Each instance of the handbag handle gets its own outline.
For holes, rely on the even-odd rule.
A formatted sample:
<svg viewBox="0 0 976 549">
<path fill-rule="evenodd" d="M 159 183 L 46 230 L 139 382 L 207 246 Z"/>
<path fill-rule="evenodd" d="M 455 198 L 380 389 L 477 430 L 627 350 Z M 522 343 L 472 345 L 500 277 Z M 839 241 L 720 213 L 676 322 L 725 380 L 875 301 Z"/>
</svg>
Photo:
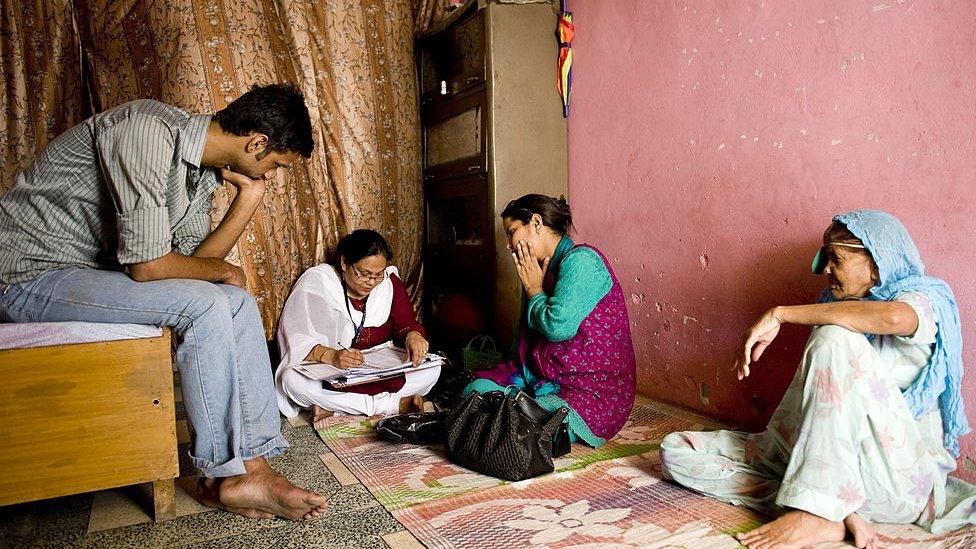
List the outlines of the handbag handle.
<svg viewBox="0 0 976 549">
<path fill-rule="evenodd" d="M 465 348 L 473 348 L 477 341 L 479 344 L 478 351 L 484 351 L 486 346 L 486 345 L 490 343 L 492 351 L 497 351 L 497 347 L 494 341 L 490 336 L 486 335 L 482 335 L 473 337 L 468 343 Z"/>
<path fill-rule="evenodd" d="M 543 432 L 554 432 L 563 421 L 568 414 L 568 409 L 565 407 L 560 407 L 546 423 L 543 428 Z"/>
</svg>

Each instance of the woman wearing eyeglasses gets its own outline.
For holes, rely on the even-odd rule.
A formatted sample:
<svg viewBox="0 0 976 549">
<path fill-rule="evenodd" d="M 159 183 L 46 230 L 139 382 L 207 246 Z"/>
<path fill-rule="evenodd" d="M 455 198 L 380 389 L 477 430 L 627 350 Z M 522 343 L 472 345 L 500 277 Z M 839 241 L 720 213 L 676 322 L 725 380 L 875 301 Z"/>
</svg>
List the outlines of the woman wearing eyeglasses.
<svg viewBox="0 0 976 549">
<path fill-rule="evenodd" d="M 312 380 L 293 369 L 303 361 L 323 362 L 344 369 L 361 366 L 364 361 L 361 351 L 392 340 L 407 349 L 410 358 L 417 366 L 427 353 L 429 344 L 396 267 L 389 264 L 393 255 L 390 246 L 380 234 L 372 230 L 358 229 L 339 240 L 334 262 L 312 267 L 300 277 L 286 303 L 279 322 L 278 338 L 282 357 L 276 376 L 279 408 L 286 417 L 293 417 L 303 408 L 312 409 L 315 420 L 335 414 L 389 415 L 410 411 L 423 404 L 419 396 L 427 394 L 437 380 L 441 368 L 433 367 L 408 373 L 400 377 L 341 390 L 325 389 L 320 381 Z"/>
<path fill-rule="evenodd" d="M 522 309 L 514 348 L 515 356 L 490 370 L 475 372 L 476 379 L 465 388 L 464 394 L 502 390 L 513 385 L 525 391 L 550 412 L 566 406 L 570 411 L 567 421 L 571 441 L 599 447 L 619 432 L 631 413 L 636 394 L 636 363 L 625 300 L 620 284 L 603 254 L 591 245 L 575 243 L 568 235 L 572 222 L 571 210 L 565 199 L 535 194 L 528 194 L 510 202 L 501 214 L 514 266 L 522 285 Z"/>
<path fill-rule="evenodd" d="M 962 346 L 959 313 L 950 287 L 940 279 L 925 276 L 918 250 L 902 224 L 890 214 L 873 210 L 859 210 L 836 216 L 824 234 L 822 246 L 813 263 L 814 273 L 825 275 L 828 285 L 817 304 L 781 306 L 768 310 L 746 333 L 735 364 L 739 381 L 745 379 L 785 322 L 813 327 L 798 370 L 764 432 L 753 434 L 730 431 L 671 433 L 660 444 L 664 474 L 682 485 L 727 502 L 779 517 L 772 522 L 736 536 L 747 547 L 796 547 L 841 540 L 850 531 L 857 547 L 875 547 L 879 542 L 869 522 L 916 523 L 937 534 L 975 522 L 976 487 L 946 475 L 955 469 L 959 437 L 970 431 L 961 400 Z"/>
</svg>

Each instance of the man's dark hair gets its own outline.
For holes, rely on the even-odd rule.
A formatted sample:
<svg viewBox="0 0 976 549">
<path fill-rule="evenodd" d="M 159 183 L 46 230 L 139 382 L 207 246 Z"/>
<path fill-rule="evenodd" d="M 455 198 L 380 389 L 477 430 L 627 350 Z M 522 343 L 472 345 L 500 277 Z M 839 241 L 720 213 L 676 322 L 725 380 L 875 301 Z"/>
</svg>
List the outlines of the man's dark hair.
<svg viewBox="0 0 976 549">
<path fill-rule="evenodd" d="M 253 132 L 264 134 L 268 137 L 268 150 L 284 153 L 295 152 L 306 158 L 310 157 L 314 144 L 312 136 L 309 112 L 304 102 L 303 94 L 292 84 L 272 84 L 264 86 L 254 85 L 250 90 L 216 113 L 214 117 L 223 131 L 240 136 L 246 136 Z"/>
<path fill-rule="evenodd" d="M 369 229 L 357 229 L 341 238 L 337 244 L 334 261 L 334 266 L 340 266 L 340 258 L 350 265 L 358 262 L 364 258 L 374 255 L 383 255 L 389 262 L 393 257 L 392 249 L 380 233 Z"/>
</svg>

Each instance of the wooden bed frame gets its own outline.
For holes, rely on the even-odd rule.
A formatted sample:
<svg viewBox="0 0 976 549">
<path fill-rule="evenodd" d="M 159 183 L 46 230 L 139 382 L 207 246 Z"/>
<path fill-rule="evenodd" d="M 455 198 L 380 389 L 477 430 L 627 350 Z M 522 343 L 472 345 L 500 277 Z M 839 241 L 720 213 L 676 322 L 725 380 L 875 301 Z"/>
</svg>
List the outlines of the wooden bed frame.
<svg viewBox="0 0 976 549">
<path fill-rule="evenodd" d="M 159 337 L 5 350 L 0 351 L 0 445 L 0 506 L 135 484 L 151 482 L 153 487 L 153 513 L 156 521 L 175 517 L 175 478 L 179 476 L 170 331 L 166 328 Z"/>
</svg>

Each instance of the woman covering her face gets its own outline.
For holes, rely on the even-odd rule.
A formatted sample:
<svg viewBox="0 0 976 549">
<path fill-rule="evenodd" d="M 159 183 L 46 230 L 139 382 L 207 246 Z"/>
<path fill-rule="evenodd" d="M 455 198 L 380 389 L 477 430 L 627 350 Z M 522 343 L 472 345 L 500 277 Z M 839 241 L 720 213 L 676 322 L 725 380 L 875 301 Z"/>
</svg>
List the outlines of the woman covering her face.
<svg viewBox="0 0 976 549">
<path fill-rule="evenodd" d="M 636 389 L 635 358 L 625 302 L 621 288 L 604 256 L 593 246 L 575 244 L 567 234 L 572 222 L 570 209 L 565 200 L 532 193 L 510 202 L 501 215 L 513 261 L 524 291 L 514 357 L 491 370 L 474 373 L 476 378 L 463 393 L 497 391 L 514 384 L 531 395 L 550 412 L 564 406 L 569 408 L 568 426 L 571 440 L 599 446 L 616 434 L 626 422 L 633 406 Z"/>
<path fill-rule="evenodd" d="M 414 365 L 418 365 L 428 352 L 428 342 L 396 267 L 389 265 L 393 250 L 377 231 L 359 229 L 342 238 L 337 245 L 335 263 L 312 267 L 300 277 L 282 312 L 277 335 L 283 356 L 276 375 L 279 408 L 286 417 L 296 416 L 300 408 L 312 408 L 315 420 L 335 414 L 389 415 L 413 410 L 423 404 L 420 397 L 428 392 L 438 380 L 440 367 L 433 367 L 409 373 L 402 377 L 340 390 L 332 390 L 294 370 L 294 366 L 304 361 L 323 362 L 341 369 L 360 367 L 364 362 L 361 351 L 392 340 L 406 348 Z"/>
<path fill-rule="evenodd" d="M 742 381 L 785 323 L 813 326 L 800 366 L 764 432 L 753 434 L 729 431 L 672 433 L 662 441 L 661 454 L 665 476 L 683 485 L 726 502 L 745 506 L 780 518 L 736 537 L 748 547 L 797 547 L 827 541 L 841 541 L 850 530 L 858 547 L 873 547 L 879 542 L 869 522 L 916 523 L 938 534 L 976 521 L 971 505 L 976 499 L 976 487 L 946 476 L 957 467 L 958 437 L 970 431 L 961 400 L 962 344 L 958 310 L 951 289 L 941 280 L 925 276 L 917 248 L 901 223 L 887 212 L 859 210 L 834 217 L 813 263 L 813 272 L 824 275 L 828 284 L 819 303 L 771 308 L 747 331 L 735 367 Z"/>
</svg>

